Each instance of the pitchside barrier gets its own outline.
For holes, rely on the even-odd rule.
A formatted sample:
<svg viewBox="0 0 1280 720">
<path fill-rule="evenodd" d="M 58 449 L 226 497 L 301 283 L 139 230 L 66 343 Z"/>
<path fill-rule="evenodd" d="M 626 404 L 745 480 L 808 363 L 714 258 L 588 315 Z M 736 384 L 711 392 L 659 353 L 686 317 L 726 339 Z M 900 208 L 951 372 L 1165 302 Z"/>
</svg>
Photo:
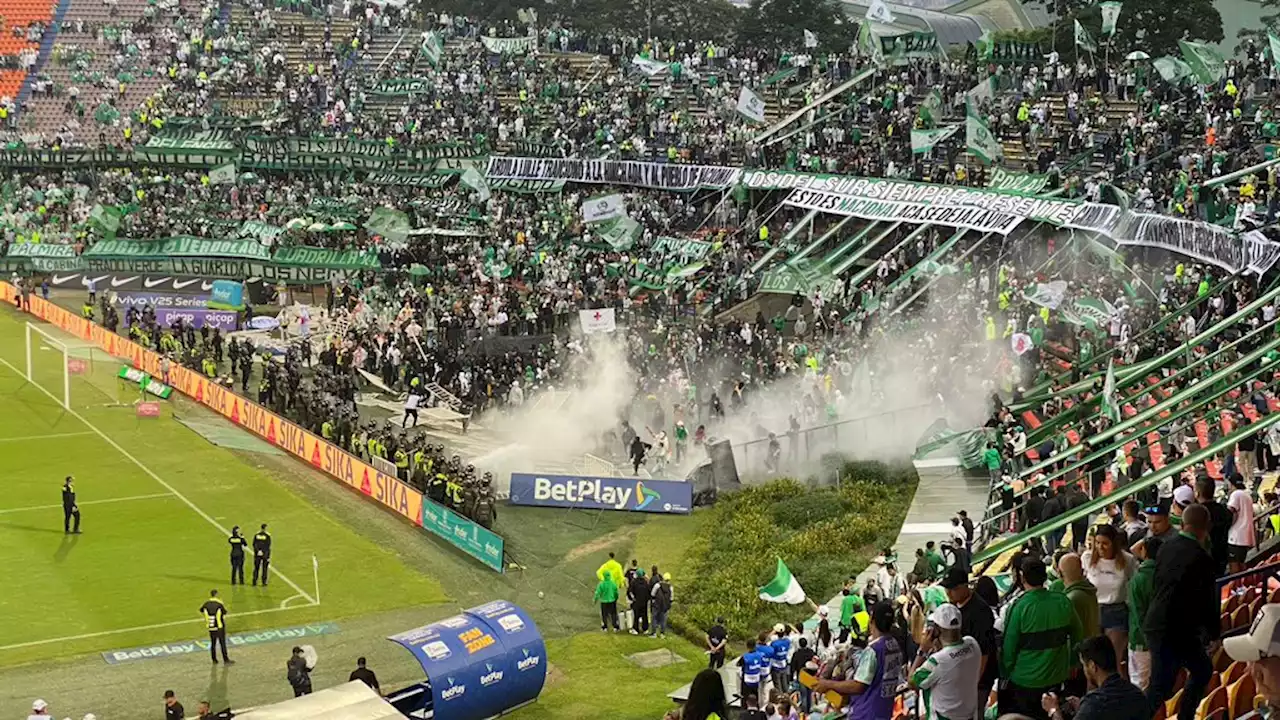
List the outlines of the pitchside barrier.
<svg viewBox="0 0 1280 720">
<path fill-rule="evenodd" d="M 504 569 L 504 542 L 502 537 L 426 498 L 417 490 L 291 422 L 217 384 L 201 374 L 175 364 L 169 371 L 169 385 L 179 392 L 337 480 L 413 524 L 428 531 L 498 572 Z M 160 376 L 160 355 L 39 297 L 30 296 L 30 313 L 76 337 L 88 341 L 137 368 L 154 376 Z M 16 297 L 14 286 L 0 281 L 0 301 L 13 305 Z"/>
</svg>

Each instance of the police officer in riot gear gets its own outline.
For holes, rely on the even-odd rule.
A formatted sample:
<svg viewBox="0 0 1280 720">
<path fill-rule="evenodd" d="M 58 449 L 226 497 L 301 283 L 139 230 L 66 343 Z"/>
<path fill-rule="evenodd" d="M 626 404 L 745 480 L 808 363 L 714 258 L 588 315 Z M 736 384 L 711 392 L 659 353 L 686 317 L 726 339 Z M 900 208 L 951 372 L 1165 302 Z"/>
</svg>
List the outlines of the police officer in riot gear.
<svg viewBox="0 0 1280 720">
<path fill-rule="evenodd" d="M 230 547 L 231 581 L 232 586 L 237 584 L 244 585 L 245 546 L 249 543 L 241 534 L 239 525 L 232 528 L 231 536 L 227 539 Z"/>
<path fill-rule="evenodd" d="M 267 524 L 263 523 L 253 538 L 252 544 L 254 552 L 254 567 L 252 581 L 253 585 L 257 586 L 259 578 L 261 572 L 261 582 L 264 587 L 268 585 L 268 577 L 272 538 L 267 529 Z"/>
</svg>

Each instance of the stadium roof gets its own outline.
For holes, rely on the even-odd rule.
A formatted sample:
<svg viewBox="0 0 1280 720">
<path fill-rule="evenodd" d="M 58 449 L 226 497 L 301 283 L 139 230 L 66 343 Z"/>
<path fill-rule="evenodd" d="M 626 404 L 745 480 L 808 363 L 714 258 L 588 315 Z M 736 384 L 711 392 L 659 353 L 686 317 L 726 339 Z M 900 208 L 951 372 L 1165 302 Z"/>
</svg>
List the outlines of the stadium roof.
<svg viewBox="0 0 1280 720">
<path fill-rule="evenodd" d="M 1036 26 L 1035 19 L 1029 16 L 1017 0 L 967 0 L 943 11 L 933 10 L 886 2 L 896 21 L 890 24 L 876 23 L 873 28 L 877 34 L 890 34 L 914 31 L 933 31 L 943 46 L 963 45 L 977 40 L 987 30 L 994 31 L 1016 29 L 1027 29 Z M 849 16 L 860 20 L 864 18 L 870 3 L 863 0 L 845 0 L 844 5 Z"/>
</svg>

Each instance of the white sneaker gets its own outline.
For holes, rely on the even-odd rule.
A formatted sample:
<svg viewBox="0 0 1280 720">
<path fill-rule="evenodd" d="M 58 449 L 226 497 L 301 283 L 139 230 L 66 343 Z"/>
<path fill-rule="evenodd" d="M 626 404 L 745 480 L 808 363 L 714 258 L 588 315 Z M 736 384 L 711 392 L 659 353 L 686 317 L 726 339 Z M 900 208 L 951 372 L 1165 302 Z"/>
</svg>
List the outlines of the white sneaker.
<svg viewBox="0 0 1280 720">
<path fill-rule="evenodd" d="M 635 629 L 631 629 L 630 631 L 629 629 L 629 633 L 633 635 L 637 635 L 639 634 Z"/>
</svg>

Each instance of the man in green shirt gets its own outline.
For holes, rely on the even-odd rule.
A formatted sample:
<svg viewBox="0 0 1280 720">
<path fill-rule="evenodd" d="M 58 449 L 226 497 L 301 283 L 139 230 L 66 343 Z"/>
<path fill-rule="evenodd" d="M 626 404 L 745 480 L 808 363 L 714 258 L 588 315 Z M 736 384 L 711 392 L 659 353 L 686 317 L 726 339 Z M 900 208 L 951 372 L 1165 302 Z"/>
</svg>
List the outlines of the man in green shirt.
<svg viewBox="0 0 1280 720">
<path fill-rule="evenodd" d="M 1129 613 L 1128 656 L 1129 677 L 1131 682 L 1143 690 L 1147 688 L 1150 676 L 1151 656 L 1142 626 L 1154 594 L 1154 582 L 1156 563 L 1156 557 L 1162 541 L 1159 537 L 1149 537 L 1136 544 L 1134 550 L 1141 561 L 1135 573 L 1127 583 L 1127 602 Z"/>
<path fill-rule="evenodd" d="M 842 591 L 842 597 L 840 607 L 840 618 L 839 623 L 840 635 L 839 639 L 841 643 L 846 642 L 850 633 L 856 631 L 861 631 L 861 627 L 854 618 L 855 614 L 865 612 L 865 604 L 862 598 L 853 586 L 854 580 L 850 579 L 846 583 Z"/>
<path fill-rule="evenodd" d="M 611 622 L 614 633 L 619 632 L 619 628 L 617 608 L 618 588 L 611 573 L 605 573 L 601 576 L 594 593 L 593 601 L 599 603 L 602 622 L 602 631 L 607 631 Z"/>
<path fill-rule="evenodd" d="M 932 581 L 942 576 L 945 572 L 947 568 L 946 562 L 937 550 L 934 540 L 926 543 L 925 556 L 928 562 L 930 571 L 928 580 Z"/>
<path fill-rule="evenodd" d="M 1066 595 L 1045 589 L 1047 572 L 1042 560 L 1026 559 L 1022 568 L 1022 583 L 1025 593 L 1009 609 L 1006 616 L 1001 663 L 1001 676 L 1008 679 L 1008 687 L 1002 692 L 1000 714 L 1015 713 L 1038 719 L 1046 716 L 1040 702 L 1044 693 L 1055 690 L 1067 679 L 1073 662 L 1073 647 L 1083 639 L 1083 629 L 1074 607 Z"/>
<path fill-rule="evenodd" d="M 989 442 L 983 453 L 983 459 L 988 469 L 993 484 L 999 483 L 1001 479 L 1000 471 L 1001 467 L 1001 455 L 994 442 Z"/>
</svg>

